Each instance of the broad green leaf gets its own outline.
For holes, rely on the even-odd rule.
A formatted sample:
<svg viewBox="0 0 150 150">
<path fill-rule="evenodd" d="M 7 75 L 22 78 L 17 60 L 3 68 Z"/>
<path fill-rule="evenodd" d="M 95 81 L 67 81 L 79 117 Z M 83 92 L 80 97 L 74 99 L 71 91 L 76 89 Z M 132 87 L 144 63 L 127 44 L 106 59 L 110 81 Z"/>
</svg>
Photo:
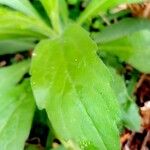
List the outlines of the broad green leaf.
<svg viewBox="0 0 150 150">
<path fill-rule="evenodd" d="M 32 17 L 25 16 L 25 15 L 19 12 L 14 11 L 7 8 L 0 7 L 0 40 L 3 39 L 9 39 L 24 38 L 22 37 L 27 38 L 25 37 L 39 39 L 43 38 L 50 37 L 53 35 L 53 31 L 51 31 L 51 29 L 41 21 Z"/>
<path fill-rule="evenodd" d="M 0 144 L 0 149 L 3 150 L 23 150 L 24 148 L 25 142 L 29 134 L 31 126 L 34 110 L 35 104 L 34 106 L 34 101 L 31 90 L 29 81 L 27 81 L 19 85 L 15 86 L 4 92 L 6 93 L 1 93 L 0 96 Z M 7 74 L 7 76 L 3 76 L 2 80 L 10 76 L 12 74 Z M 7 84 L 8 87 L 9 85 L 9 83 L 5 83 Z"/>
<path fill-rule="evenodd" d="M 9 40 L 0 40 L 0 55 L 9 54 L 15 53 L 21 51 L 30 50 L 28 49 L 33 49 L 35 45 L 34 42 L 34 40 L 19 39 L 15 40 L 7 39 Z"/>
<path fill-rule="evenodd" d="M 60 25 L 59 10 L 59 0 L 40 0 L 46 11 L 51 21 L 53 27 L 56 32 L 59 32 L 60 30 Z"/>
<path fill-rule="evenodd" d="M 131 3 L 140 2 L 143 0 L 110 0 L 112 1 L 108 0 L 91 0 L 89 4 L 86 8 L 81 14 L 78 19 L 78 21 L 81 25 L 86 19 L 90 19 L 90 18 L 95 15 L 104 13 L 109 9 L 122 3 Z"/>
<path fill-rule="evenodd" d="M 127 92 L 127 89 L 125 83 L 123 79 L 124 78 L 120 76 L 122 75 L 117 74 L 116 70 L 113 68 L 109 67 L 110 70 L 112 74 L 114 81 L 113 79 L 112 86 L 115 92 L 121 107 L 122 117 L 123 126 L 127 127 L 127 128 L 132 130 L 135 131 L 139 131 L 140 127 L 141 121 L 138 108 L 137 107 L 134 101 L 129 95 Z"/>
<path fill-rule="evenodd" d="M 150 41 L 149 36 L 150 38 L 150 21 L 146 20 L 142 20 L 136 19 L 138 20 L 132 19 L 127 19 L 111 26 L 102 31 L 101 34 L 95 35 L 95 38 L 94 38 L 99 45 L 100 50 L 116 55 L 121 59 L 119 60 L 125 61 L 140 71 L 147 73 L 150 73 L 150 60 L 149 62 L 150 56 L 150 47 L 149 45 Z"/>
<path fill-rule="evenodd" d="M 25 14 L 29 16 L 36 17 L 38 16 L 38 13 L 37 12 L 31 4 L 29 0 L 0 0 L 0 4 L 2 4 L 10 7 L 24 13 Z"/>
<path fill-rule="evenodd" d="M 16 85 L 17 85 L 17 84 L 22 78 L 24 74 L 28 72 L 30 65 L 30 61 L 28 60 L 24 61 L 23 61 L 19 63 L 6 67 L 0 68 L 0 82 L 1 80 L 0 89 L 0 93 L 2 93 L 6 91 Z"/>
<path fill-rule="evenodd" d="M 119 119 L 120 110 L 115 96 L 110 84 L 112 78 L 107 68 L 106 67 L 96 54 L 97 47 L 93 40 L 92 41 L 87 32 L 77 25 L 70 25 L 61 37 L 51 40 L 44 40 L 36 47 L 32 61 L 31 74 L 31 80 L 33 92 L 38 106 L 41 109 L 45 108 L 54 129 L 56 135 L 67 148 L 71 148 L 75 150 L 81 149 L 92 150 L 96 150 L 101 149 L 106 150 L 113 150 L 111 149 L 119 150 L 119 141 L 118 130 L 116 124 Z M 107 144 L 110 142 L 111 140 L 111 144 Z"/>
</svg>

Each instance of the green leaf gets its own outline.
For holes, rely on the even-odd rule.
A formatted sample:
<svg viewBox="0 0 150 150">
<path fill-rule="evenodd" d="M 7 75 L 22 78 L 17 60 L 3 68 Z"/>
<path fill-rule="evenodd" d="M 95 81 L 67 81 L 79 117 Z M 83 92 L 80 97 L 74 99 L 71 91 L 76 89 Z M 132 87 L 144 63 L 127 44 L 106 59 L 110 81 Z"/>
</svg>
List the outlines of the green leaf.
<svg viewBox="0 0 150 150">
<path fill-rule="evenodd" d="M 1 80 L 0 89 L 1 93 L 2 93 L 15 86 L 22 78 L 24 74 L 28 72 L 30 65 L 30 61 L 28 60 L 24 61 L 23 61 L 19 63 L 6 67 L 0 69 L 0 82 Z"/>
<path fill-rule="evenodd" d="M 31 38 L 40 39 L 48 37 L 50 37 L 54 34 L 52 30 L 46 25 L 41 21 L 32 17 L 27 16 L 19 12 L 14 11 L 7 8 L 0 7 L 0 18 L 1 16 L 0 23 L 0 40 L 3 39 L 16 39 L 21 37 L 22 38 Z"/>
<path fill-rule="evenodd" d="M 112 1 L 108 0 L 91 0 L 89 4 L 86 8 L 81 14 L 78 19 L 78 21 L 81 25 L 86 19 L 90 19 L 93 16 L 99 14 L 99 15 L 106 12 L 109 9 L 122 3 L 131 3 L 140 2 L 143 0 L 110 0 Z"/>
<path fill-rule="evenodd" d="M 61 18 L 63 24 L 67 24 L 67 23 L 69 19 L 69 11 L 67 6 L 67 2 L 64 0 L 59 0 L 59 14 Z"/>
<path fill-rule="evenodd" d="M 150 49 L 149 45 L 150 41 L 149 36 L 150 38 L 150 21 L 146 20 L 134 19 L 128 19 L 126 20 L 120 21 L 119 23 L 115 24 L 110 27 L 108 27 L 99 34 L 95 35 L 94 38 L 99 45 L 100 50 L 104 51 L 111 54 L 115 55 L 119 57 L 121 61 L 125 61 L 130 64 L 141 72 L 150 73 L 150 60 L 149 62 L 150 54 Z"/>
<path fill-rule="evenodd" d="M 66 1 L 64 0 L 40 0 L 46 11 L 49 17 L 49 19 L 50 19 L 54 30 L 58 33 L 62 32 L 61 31 L 62 25 L 66 24 L 67 23 L 69 18 L 68 19 L 69 14 Z"/>
<path fill-rule="evenodd" d="M 119 150 L 119 139 L 118 130 L 116 124 L 119 119 L 120 110 L 115 96 L 110 84 L 112 78 L 111 77 L 106 67 L 96 54 L 97 45 L 92 41 L 87 32 L 77 25 L 70 25 L 61 37 L 51 40 L 44 40 L 36 47 L 32 61 L 31 74 L 32 75 L 31 80 L 33 92 L 38 106 L 41 109 L 45 108 L 54 129 L 56 135 L 67 148 L 71 148 L 75 150 L 80 149 L 92 150 L 97 149 L 110 150 L 114 149 Z M 111 144 L 107 144 L 110 142 L 111 140 Z"/>
<path fill-rule="evenodd" d="M 23 61 L 23 62 L 13 65 L 6 67 L 0 69 L 0 81 L 1 79 L 0 89 L 1 93 L 0 94 L 0 142 L 0 149 L 5 150 L 22 150 L 24 149 L 25 141 L 27 138 L 29 134 L 33 116 L 34 112 L 34 108 L 35 106 L 29 81 L 24 81 L 23 83 L 19 84 L 18 83 L 26 72 L 28 71 L 29 67 L 29 61 Z"/>
<path fill-rule="evenodd" d="M 134 131 L 139 131 L 140 127 L 141 121 L 138 108 L 135 103 L 134 101 L 129 95 L 127 91 L 127 89 L 125 83 L 123 79 L 123 77 L 118 74 L 117 73 L 115 69 L 111 67 L 109 67 L 110 70 L 112 74 L 114 81 L 113 79 L 112 86 L 115 92 L 118 99 L 119 103 L 121 107 L 122 115 L 122 119 L 123 125 L 129 129 L 133 130 Z"/>
<path fill-rule="evenodd" d="M 29 81 L 27 81 L 19 85 L 15 86 L 10 89 L 5 91 L 6 92 L 2 94 L 1 92 L 0 97 L 0 128 L 0 149 L 3 150 L 23 150 L 24 148 L 25 142 L 29 134 L 32 122 L 32 120 L 34 112 L 35 104 L 34 106 L 34 101 L 31 90 Z M 7 76 L 5 76 L 1 79 L 8 78 L 6 77 L 11 75 L 9 74 L 8 73 Z M 9 83 L 6 85 L 9 86 Z"/>
<path fill-rule="evenodd" d="M 38 16 L 38 13 L 37 12 L 31 4 L 29 0 L 0 0 L 0 4 L 2 4 L 17 10 L 29 16 L 36 17 Z"/>
<path fill-rule="evenodd" d="M 27 50 L 32 49 L 34 48 L 35 44 L 34 45 L 34 40 L 29 40 L 23 39 L 25 40 L 21 39 L 14 40 L 8 39 L 10 40 L 0 40 L 0 55 L 9 54 L 15 53 L 18 52 Z"/>
<path fill-rule="evenodd" d="M 99 44 L 104 43 L 110 42 L 114 40 L 128 36 L 134 33 L 145 29 L 150 30 L 150 21 L 145 19 L 144 19 L 127 18 L 122 20 L 117 23 L 105 28 L 105 29 L 98 33 L 93 34 L 92 36 L 96 42 L 97 43 Z"/>
<path fill-rule="evenodd" d="M 60 25 L 59 10 L 59 0 L 40 0 L 46 11 L 52 23 L 52 25 L 54 29 L 56 32 L 60 32 Z"/>
</svg>

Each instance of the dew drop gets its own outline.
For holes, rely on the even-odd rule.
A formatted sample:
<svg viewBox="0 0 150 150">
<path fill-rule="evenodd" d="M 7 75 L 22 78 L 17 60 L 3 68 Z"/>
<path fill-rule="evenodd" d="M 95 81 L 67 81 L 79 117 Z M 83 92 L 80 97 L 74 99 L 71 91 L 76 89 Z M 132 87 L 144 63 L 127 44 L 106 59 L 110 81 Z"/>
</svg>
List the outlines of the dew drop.
<svg viewBox="0 0 150 150">
<path fill-rule="evenodd" d="M 35 86 L 37 84 L 34 82 L 32 82 L 32 85 Z"/>
<path fill-rule="evenodd" d="M 33 52 L 32 55 L 34 58 L 37 54 Z"/>
<path fill-rule="evenodd" d="M 77 62 L 77 59 L 75 59 L 75 62 Z"/>
</svg>

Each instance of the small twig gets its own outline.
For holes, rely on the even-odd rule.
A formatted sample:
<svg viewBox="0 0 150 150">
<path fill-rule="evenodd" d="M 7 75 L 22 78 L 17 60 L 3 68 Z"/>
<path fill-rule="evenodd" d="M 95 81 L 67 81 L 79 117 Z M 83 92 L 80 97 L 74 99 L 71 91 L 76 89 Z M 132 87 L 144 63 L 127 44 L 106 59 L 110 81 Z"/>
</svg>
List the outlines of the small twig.
<svg viewBox="0 0 150 150">
<path fill-rule="evenodd" d="M 130 146 L 134 136 L 135 136 L 135 132 L 133 132 L 130 136 L 130 137 L 125 145 L 124 144 L 123 150 L 130 150 Z"/>
<path fill-rule="evenodd" d="M 34 137 L 30 139 L 29 138 L 27 142 L 32 142 L 37 141 L 37 144 L 40 144 L 41 142 L 40 138 L 36 137 Z"/>
<path fill-rule="evenodd" d="M 123 149 L 124 150 L 130 150 L 129 146 L 126 144 Z"/>
<path fill-rule="evenodd" d="M 127 146 L 131 145 L 131 143 L 136 133 L 134 132 L 133 132 L 130 137 L 130 138 L 127 143 L 126 145 L 129 145 Z"/>
<path fill-rule="evenodd" d="M 112 25 L 111 24 L 107 18 L 103 15 L 100 15 L 100 16 L 104 22 L 108 25 Z"/>
<path fill-rule="evenodd" d="M 142 74 L 140 78 L 135 87 L 134 93 L 136 93 L 137 89 L 140 87 L 144 80 L 146 76 L 146 74 Z"/>
<path fill-rule="evenodd" d="M 141 147 L 141 150 L 146 150 L 146 146 L 148 139 L 149 141 L 150 135 L 150 131 L 148 131 L 146 137 L 145 137 Z"/>
<path fill-rule="evenodd" d="M 131 134 L 129 133 L 127 133 L 121 137 L 120 142 L 123 143 L 125 142 L 130 138 Z"/>
</svg>

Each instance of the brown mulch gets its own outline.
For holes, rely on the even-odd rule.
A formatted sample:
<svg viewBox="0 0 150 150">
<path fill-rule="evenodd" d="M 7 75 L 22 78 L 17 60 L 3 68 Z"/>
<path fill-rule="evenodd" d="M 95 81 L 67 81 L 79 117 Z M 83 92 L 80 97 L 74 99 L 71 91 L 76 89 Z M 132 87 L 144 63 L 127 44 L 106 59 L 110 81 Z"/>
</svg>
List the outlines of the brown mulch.
<svg viewBox="0 0 150 150">
<path fill-rule="evenodd" d="M 122 146 L 122 150 L 150 150 L 150 75 L 148 74 L 142 74 L 139 79 L 136 85 L 135 90 L 135 94 L 137 98 L 137 100 L 136 102 L 139 108 L 140 113 L 141 117 L 141 128 L 139 132 L 135 132 L 127 131 L 127 130 L 122 134 L 120 139 Z"/>
<path fill-rule="evenodd" d="M 122 146 L 122 150 L 150 150 L 150 74 L 142 74 L 139 79 L 137 83 L 135 88 L 134 93 L 136 97 L 136 102 L 139 108 L 139 110 L 141 117 L 141 127 L 139 131 L 140 132 L 132 132 L 127 130 L 121 135 L 120 139 Z M 131 11 L 132 15 L 132 16 L 137 17 L 150 19 L 150 0 L 145 0 L 145 2 L 144 3 L 136 4 L 122 5 L 118 7 L 119 12 L 121 10 L 127 9 Z"/>
</svg>

